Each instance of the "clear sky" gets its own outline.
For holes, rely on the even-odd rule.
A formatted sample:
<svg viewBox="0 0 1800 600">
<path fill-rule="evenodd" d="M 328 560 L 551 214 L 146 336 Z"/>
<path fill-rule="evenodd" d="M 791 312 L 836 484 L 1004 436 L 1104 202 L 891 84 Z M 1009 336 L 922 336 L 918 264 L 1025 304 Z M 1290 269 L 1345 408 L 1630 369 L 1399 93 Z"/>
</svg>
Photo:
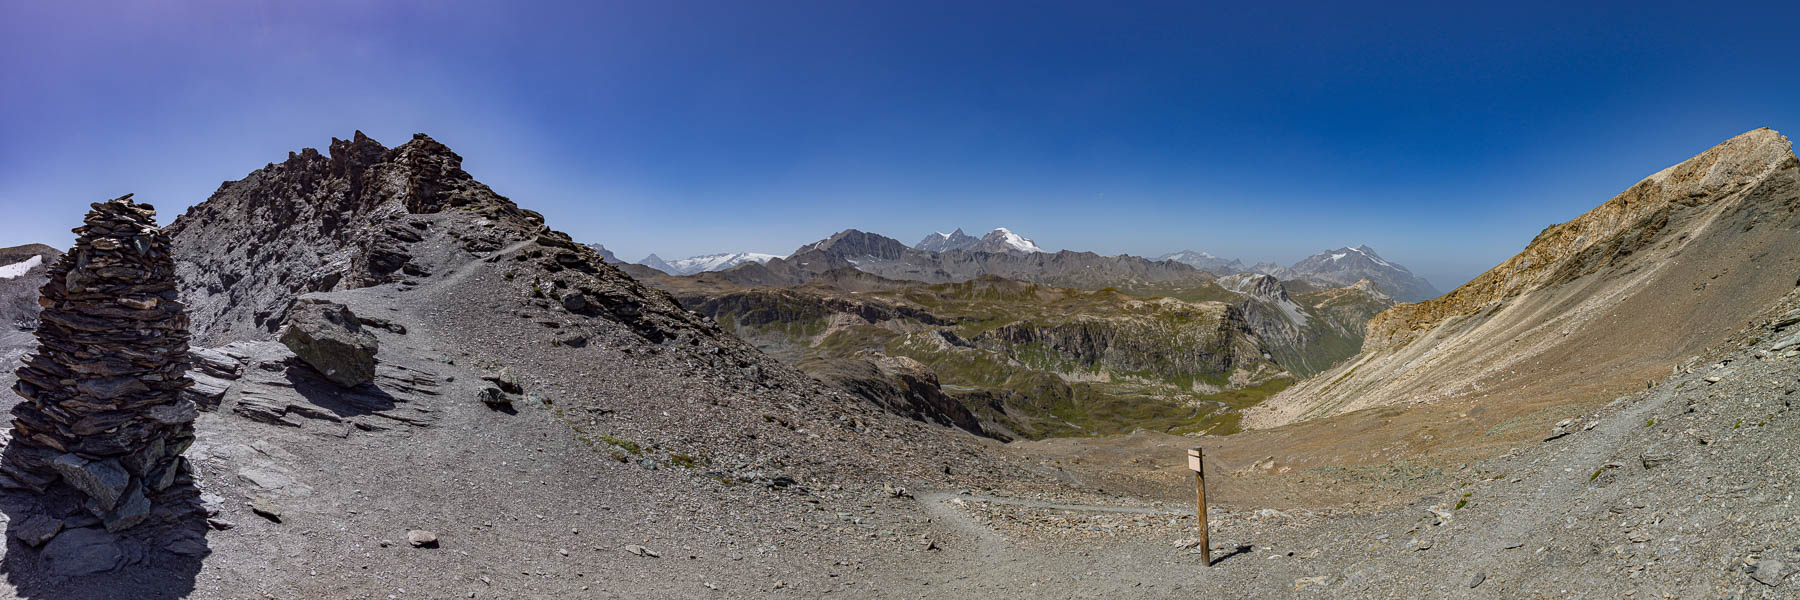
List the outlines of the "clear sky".
<svg viewBox="0 0 1800 600">
<path fill-rule="evenodd" d="M 804 2 L 258 2 L 0 2 L 0 246 L 37 241 L 65 246 L 87 203 L 129 193 L 160 206 L 165 222 L 227 180 L 358 129 L 391 146 L 424 131 L 458 151 L 475 176 L 579 239 L 604 243 L 627 259 L 744 250 L 783 253 L 844 228 L 861 228 L 913 243 L 932 230 L 1011 228 L 1047 247 L 1151 255 L 1185 248 L 1284 264 L 1327 248 L 1365 243 L 1448 289 L 1516 252 L 1543 227 L 1576 216 L 1651 173 L 1755 126 L 1800 132 L 1800 5 L 1513 3 L 1400 3 Z"/>
</svg>

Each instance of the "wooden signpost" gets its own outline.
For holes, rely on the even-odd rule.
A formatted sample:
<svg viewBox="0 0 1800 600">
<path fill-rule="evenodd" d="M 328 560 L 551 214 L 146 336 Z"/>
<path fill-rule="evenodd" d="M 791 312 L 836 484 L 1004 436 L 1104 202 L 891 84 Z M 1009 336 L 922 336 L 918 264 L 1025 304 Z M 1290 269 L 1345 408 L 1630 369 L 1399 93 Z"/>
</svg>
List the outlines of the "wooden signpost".
<svg viewBox="0 0 1800 600">
<path fill-rule="evenodd" d="M 1197 511 L 1199 538 L 1199 546 L 1204 566 L 1210 566 L 1210 547 L 1208 537 L 1207 506 L 1205 496 L 1204 470 L 1202 448 L 1198 446 L 1188 448 L 1188 460 L 1190 469 L 1195 472 L 1197 495 Z"/>
</svg>

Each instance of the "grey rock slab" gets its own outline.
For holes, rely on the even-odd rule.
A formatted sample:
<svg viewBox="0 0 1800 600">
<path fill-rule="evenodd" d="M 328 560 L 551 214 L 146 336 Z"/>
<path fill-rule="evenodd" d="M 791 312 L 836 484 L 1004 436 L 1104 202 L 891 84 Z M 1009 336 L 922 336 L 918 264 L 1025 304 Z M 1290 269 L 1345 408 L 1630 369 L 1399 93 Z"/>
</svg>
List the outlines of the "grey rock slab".
<svg viewBox="0 0 1800 600">
<path fill-rule="evenodd" d="M 74 454 L 64 454 L 52 461 L 51 466 L 69 484 L 99 502 L 101 506 L 110 507 L 115 506 L 130 482 L 130 476 L 116 459 L 97 461 L 88 460 Z"/>
<path fill-rule="evenodd" d="M 181 537 L 164 544 L 163 549 L 171 553 L 182 556 L 201 556 L 209 553 L 210 551 L 204 537 L 197 536 Z"/>
<path fill-rule="evenodd" d="M 117 508 L 107 514 L 103 519 L 103 525 L 108 532 L 116 532 L 133 527 L 143 522 L 150 516 L 152 505 L 142 491 L 141 486 L 133 485 Z"/>
<path fill-rule="evenodd" d="M 184 389 L 182 395 L 194 403 L 200 410 L 209 411 L 216 409 L 231 385 L 230 381 L 198 372 L 190 372 L 189 377 L 195 381 L 194 385 Z"/>
<path fill-rule="evenodd" d="M 67 576 L 88 575 L 116 570 L 127 562 L 127 554 L 121 546 L 120 539 L 112 534 L 97 528 L 80 528 L 64 531 L 44 546 L 42 556 L 52 572 Z"/>
<path fill-rule="evenodd" d="M 63 528 L 62 520 L 46 515 L 34 515 L 20 523 L 9 528 L 11 535 L 32 548 L 41 546 L 56 536 Z"/>
<path fill-rule="evenodd" d="M 208 516 L 215 516 L 223 510 L 226 501 L 224 497 L 208 492 L 204 492 L 199 496 L 199 500 L 203 509 Z"/>
<path fill-rule="evenodd" d="M 238 475 L 240 480 L 265 490 L 278 490 L 294 484 L 294 480 L 286 475 L 269 470 L 251 467 L 238 470 Z"/>
<path fill-rule="evenodd" d="M 199 409 L 195 402 L 182 400 L 176 402 L 154 406 L 145 412 L 145 416 L 156 422 L 168 425 L 172 425 L 193 422 L 198 416 Z"/>
<path fill-rule="evenodd" d="M 1800 333 L 1797 333 L 1781 340 L 1772 347 L 1772 350 L 1777 351 L 1783 350 L 1791 347 L 1800 346 Z"/>
<path fill-rule="evenodd" d="M 189 355 L 193 365 L 210 376 L 228 379 L 235 379 L 240 375 L 241 361 L 219 350 L 204 348 L 195 348 L 190 350 Z M 197 372 L 190 372 L 190 376 L 202 374 Z"/>
</svg>

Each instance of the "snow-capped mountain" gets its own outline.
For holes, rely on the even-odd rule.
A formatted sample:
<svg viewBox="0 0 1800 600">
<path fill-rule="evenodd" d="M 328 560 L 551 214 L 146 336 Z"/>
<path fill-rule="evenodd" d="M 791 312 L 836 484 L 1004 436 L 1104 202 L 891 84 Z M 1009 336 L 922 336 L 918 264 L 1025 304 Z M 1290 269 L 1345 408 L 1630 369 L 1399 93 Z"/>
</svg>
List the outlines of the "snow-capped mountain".
<svg viewBox="0 0 1800 600">
<path fill-rule="evenodd" d="M 1435 297 L 1440 293 L 1429 282 L 1413 274 L 1406 267 L 1383 259 L 1364 244 L 1354 248 L 1348 247 L 1325 251 L 1296 263 L 1290 269 L 1293 277 L 1330 285 L 1334 287 L 1354 284 L 1366 277 L 1382 290 L 1400 301 L 1413 302 Z"/>
<path fill-rule="evenodd" d="M 637 263 L 641 265 L 651 267 L 672 275 L 690 275 L 698 273 L 725 270 L 748 262 L 765 263 L 774 258 L 782 258 L 779 255 L 749 252 L 733 252 L 690 257 L 665 262 L 653 253 Z"/>
<path fill-rule="evenodd" d="M 1221 276 L 1249 272 L 1249 271 L 1239 259 L 1227 259 L 1215 256 L 1205 252 L 1198 252 L 1190 250 L 1171 253 L 1160 256 L 1155 259 L 1159 261 L 1170 260 L 1189 265 Z"/>
<path fill-rule="evenodd" d="M 926 237 L 913 247 L 919 250 L 934 252 L 943 252 L 955 250 L 965 250 L 980 244 L 982 240 L 965 234 L 962 229 L 958 228 L 951 233 L 936 232 Z"/>
<path fill-rule="evenodd" d="M 1013 232 L 1003 227 L 992 230 L 982 237 L 979 243 L 972 248 L 980 251 L 995 252 L 1009 252 L 1040 253 L 1045 252 L 1030 239 Z"/>
<path fill-rule="evenodd" d="M 937 232 L 927 236 L 916 245 L 915 249 L 930 252 L 947 252 L 959 250 L 998 253 L 1039 253 L 1046 252 L 1030 239 L 1013 232 L 1001 226 L 989 232 L 979 239 L 968 235 L 959 228 L 951 233 Z"/>
</svg>

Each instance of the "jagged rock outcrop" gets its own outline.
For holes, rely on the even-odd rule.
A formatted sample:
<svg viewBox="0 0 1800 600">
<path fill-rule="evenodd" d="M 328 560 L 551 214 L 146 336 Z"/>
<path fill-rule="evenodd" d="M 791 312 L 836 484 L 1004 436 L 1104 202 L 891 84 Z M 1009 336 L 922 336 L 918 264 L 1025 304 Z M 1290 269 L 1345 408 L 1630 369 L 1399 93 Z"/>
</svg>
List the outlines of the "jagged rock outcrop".
<svg viewBox="0 0 1800 600">
<path fill-rule="evenodd" d="M 186 469 L 179 455 L 194 439 L 192 422 L 199 412 L 181 392 L 193 382 L 188 377 L 188 319 L 179 298 L 168 240 L 155 223 L 153 206 L 132 202 L 129 196 L 93 205 L 73 249 L 56 263 L 41 291 L 42 321 L 36 332 L 38 347 L 18 371 L 14 390 L 28 401 L 15 406 L 12 433 L 2 464 L 6 475 L 18 484 L 80 508 L 113 532 L 131 527 L 149 517 L 154 496 L 170 488 Z"/>
<path fill-rule="evenodd" d="M 1232 304 L 1243 314 L 1244 319 L 1264 342 L 1279 364 L 1302 377 L 1311 375 L 1355 354 L 1361 347 L 1365 324 L 1371 317 L 1394 304 L 1394 299 L 1379 290 L 1368 278 L 1348 286 L 1291 294 L 1283 283 L 1266 274 L 1241 273 L 1220 278 L 1220 286 L 1242 297 Z"/>
<path fill-rule="evenodd" d="M 1560 403 L 1607 399 L 1667 376 L 1676 365 L 1714 344 L 1795 287 L 1794 264 L 1800 260 L 1800 165 L 1787 138 L 1767 128 L 1741 134 L 1686 161 L 1649 176 L 1617 196 L 1569 222 L 1546 228 L 1519 254 L 1437 299 L 1389 308 L 1371 320 L 1361 354 L 1288 390 L 1248 416 L 1247 423 L 1263 427 L 1376 406 L 1446 401 Z"/>
<path fill-rule="evenodd" d="M 797 366 L 817 379 L 856 395 L 893 413 L 917 420 L 960 428 L 973 434 L 1007 440 L 1005 436 L 985 432 L 980 422 L 966 407 L 944 393 L 936 375 L 929 367 L 911 358 L 889 356 L 876 352 L 863 352 L 851 357 L 841 358 L 819 358 L 802 361 Z"/>
<path fill-rule="evenodd" d="M 1167 299 L 1126 301 L 1125 314 L 1114 316 L 1075 315 L 1070 317 L 1023 320 L 984 331 L 971 340 L 975 345 L 1003 353 L 1034 368 L 1061 373 L 1101 372 L 1114 377 L 1141 377 L 1165 380 L 1189 379 L 1218 388 L 1235 387 L 1268 378 L 1280 371 L 1267 360 L 1265 348 L 1238 310 L 1224 303 L 1188 303 Z M 1144 310 L 1130 305 L 1140 303 L 1158 306 L 1154 310 Z"/>
<path fill-rule="evenodd" d="M 615 254 L 606 248 L 603 244 L 595 243 L 586 245 L 596 252 L 604 262 L 616 264 L 622 262 Z"/>
<path fill-rule="evenodd" d="M 424 238 L 430 223 L 410 216 L 462 209 L 494 222 L 501 219 L 542 224 L 542 215 L 520 209 L 462 170 L 461 157 L 425 135 L 417 135 L 408 143 L 390 150 L 358 131 L 351 140 L 333 140 L 326 155 L 308 147 L 237 181 L 224 183 L 207 201 L 192 207 L 167 228 L 178 262 L 178 271 L 195 325 L 195 337 L 212 346 L 239 339 L 271 339 L 281 324 L 290 300 L 305 293 L 355 288 L 422 277 L 439 267 L 416 259 L 408 248 Z M 459 232 L 458 244 L 469 251 L 499 250 L 504 238 L 491 225 Z"/>
</svg>

